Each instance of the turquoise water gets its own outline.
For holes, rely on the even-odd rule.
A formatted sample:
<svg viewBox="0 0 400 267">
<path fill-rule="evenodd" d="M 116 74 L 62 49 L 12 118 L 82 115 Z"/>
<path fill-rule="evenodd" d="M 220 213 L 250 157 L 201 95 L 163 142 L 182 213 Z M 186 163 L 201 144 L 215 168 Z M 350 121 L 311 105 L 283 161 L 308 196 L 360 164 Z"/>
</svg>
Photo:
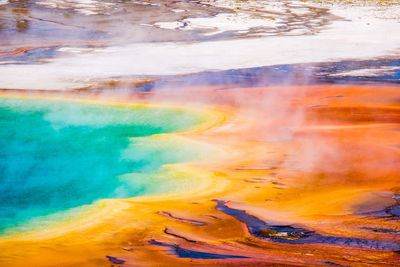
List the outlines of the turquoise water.
<svg viewBox="0 0 400 267">
<path fill-rule="evenodd" d="M 195 125 L 203 121 L 200 115 L 172 109 L 142 107 L 132 108 L 46 100 L 26 100 L 7 98 L 0 98 L 0 232 L 18 226 L 31 219 L 91 203 L 103 198 L 124 198 L 168 190 L 174 184 L 155 182 L 147 179 L 148 175 L 136 175 L 137 182 L 118 178 L 128 173 L 143 173 L 156 172 L 164 164 L 182 161 L 184 157 L 173 152 L 164 153 L 156 148 L 145 148 L 152 146 L 135 145 L 130 137 L 142 137 L 154 134 L 178 131 Z M 189 159 L 195 155 L 188 155 Z M 128 150 L 130 157 L 126 156 Z"/>
</svg>

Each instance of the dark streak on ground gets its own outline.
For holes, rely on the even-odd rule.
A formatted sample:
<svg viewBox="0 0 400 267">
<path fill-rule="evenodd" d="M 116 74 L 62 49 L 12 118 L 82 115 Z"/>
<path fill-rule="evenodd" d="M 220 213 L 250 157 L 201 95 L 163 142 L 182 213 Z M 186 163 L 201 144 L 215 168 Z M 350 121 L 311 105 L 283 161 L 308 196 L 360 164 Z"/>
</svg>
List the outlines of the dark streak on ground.
<svg viewBox="0 0 400 267">
<path fill-rule="evenodd" d="M 164 211 L 160 211 L 156 213 L 164 216 L 181 222 L 188 223 L 189 223 L 196 226 L 203 226 L 208 224 L 205 222 L 189 219 L 178 217 L 169 212 Z"/>
<path fill-rule="evenodd" d="M 181 258 L 203 259 L 219 259 L 240 258 L 248 258 L 250 257 L 234 255 L 219 254 L 203 252 L 185 249 L 183 248 L 178 245 L 165 243 L 163 242 L 159 242 L 153 239 L 149 241 L 149 244 L 159 246 L 167 247 L 172 254 Z"/>
<path fill-rule="evenodd" d="M 345 266 L 340 264 L 339 264 L 329 261 L 325 261 L 322 263 L 326 265 L 337 266 Z"/>
<path fill-rule="evenodd" d="M 389 206 L 381 210 L 373 211 L 369 212 L 355 213 L 358 215 L 374 216 L 375 217 L 387 218 L 395 220 L 399 220 L 400 218 L 400 198 L 399 194 L 394 194 L 392 198 L 396 201 L 396 204 Z"/>
<path fill-rule="evenodd" d="M 165 234 L 173 236 L 184 240 L 188 242 L 195 243 L 198 241 L 190 239 L 189 239 L 185 237 L 172 232 L 169 228 L 166 227 L 164 230 L 164 232 Z"/>
<path fill-rule="evenodd" d="M 395 68 L 400 67 L 400 59 L 396 58 L 391 59 L 383 59 L 355 61 L 321 62 L 322 63 L 305 64 L 279 65 L 221 71 L 207 72 L 185 75 L 165 76 L 157 77 L 159 80 L 135 89 L 135 91 L 146 92 L 148 91 L 189 86 L 223 84 L 233 84 L 225 89 L 247 87 L 280 86 L 326 84 L 375 84 L 377 83 L 400 84 L 400 68 L 381 75 L 359 76 L 344 75 L 342 76 L 335 76 L 335 74 L 356 70 L 372 68 L 391 67 Z M 329 97 L 344 97 L 343 95 Z"/>
<path fill-rule="evenodd" d="M 371 231 L 381 233 L 398 234 L 400 234 L 400 230 L 389 229 L 387 228 L 371 227 L 360 227 L 360 229 L 370 230 Z"/>
<path fill-rule="evenodd" d="M 121 264 L 125 263 L 125 261 L 117 258 L 115 257 L 110 256 L 106 256 L 107 259 L 111 262 L 115 264 Z"/>
<path fill-rule="evenodd" d="M 234 217 L 240 221 L 246 224 L 250 234 L 258 238 L 265 239 L 274 242 L 290 244 L 323 244 L 357 248 L 366 249 L 386 251 L 400 251 L 400 242 L 355 238 L 351 238 L 323 235 L 319 234 L 314 231 L 302 227 L 291 225 L 277 225 L 272 222 L 266 222 L 252 215 L 247 214 L 246 211 L 230 208 L 225 205 L 226 201 L 216 200 L 217 204 L 216 209 L 221 212 L 225 213 Z"/>
</svg>

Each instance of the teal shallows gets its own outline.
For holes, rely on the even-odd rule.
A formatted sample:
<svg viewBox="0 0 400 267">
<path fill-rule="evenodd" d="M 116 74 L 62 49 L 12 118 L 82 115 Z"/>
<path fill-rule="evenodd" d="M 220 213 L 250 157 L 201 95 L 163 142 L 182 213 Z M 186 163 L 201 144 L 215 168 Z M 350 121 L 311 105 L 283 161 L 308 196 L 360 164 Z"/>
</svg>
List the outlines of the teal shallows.
<svg viewBox="0 0 400 267">
<path fill-rule="evenodd" d="M 186 129 L 202 122 L 204 118 L 197 113 L 174 109 L 138 106 L 134 108 L 130 107 L 87 104 L 76 102 L 45 100 L 33 100 L 6 98 L 0 98 L 0 231 L 20 225 L 33 218 L 46 215 L 91 203 L 103 198 L 124 198 L 168 190 L 174 184 L 169 181 L 165 183 L 146 181 L 129 181 L 117 178 L 128 173 L 143 173 L 143 176 L 135 175 L 136 179 L 146 179 L 146 173 L 158 171 L 163 164 L 183 161 L 182 150 L 167 153 L 168 157 L 156 155 L 165 155 L 164 151 L 147 151 L 145 146 L 135 146 L 129 138 L 147 136 L 154 134 L 172 132 Z M 187 156 L 187 161 L 195 158 L 197 154 L 192 151 Z M 133 157 L 124 157 L 129 146 L 130 155 L 140 155 Z"/>
</svg>

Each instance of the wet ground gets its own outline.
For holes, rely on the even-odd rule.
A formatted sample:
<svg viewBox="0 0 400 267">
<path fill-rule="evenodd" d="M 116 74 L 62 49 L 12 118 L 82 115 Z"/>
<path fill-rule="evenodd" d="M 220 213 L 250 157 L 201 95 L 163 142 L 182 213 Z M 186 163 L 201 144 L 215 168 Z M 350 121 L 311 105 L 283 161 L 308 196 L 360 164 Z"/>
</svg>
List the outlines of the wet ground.
<svg viewBox="0 0 400 267">
<path fill-rule="evenodd" d="M 89 89 L 108 89 L 106 84 L 112 84 L 112 88 L 132 89 L 143 84 L 143 79 L 157 80 L 156 84 L 150 84 L 137 90 L 146 90 L 183 84 L 193 84 L 238 83 L 245 86 L 334 83 L 397 82 L 399 70 L 398 44 L 400 43 L 397 25 L 400 21 L 400 12 L 393 1 L 344 3 L 340 1 L 327 3 L 296 1 L 231 1 L 73 1 L 53 0 L 49 1 L 2 1 L 0 6 L 0 72 L 3 82 L 0 88 L 7 89 L 64 90 Z M 132 82 L 118 86 L 120 80 Z M 374 34 L 373 42 L 367 40 Z"/>
<path fill-rule="evenodd" d="M 400 3 L 396 1 L 345 1 L 205 0 L 201 1 L 143 0 L 120 1 L 86 0 L 13 1 L 0 0 L 0 95 L 5 97 L 64 98 L 127 105 L 134 103 L 176 106 L 210 111 L 213 119 L 208 125 L 173 137 L 173 150 L 189 141 L 193 152 L 198 146 L 214 149 L 199 160 L 164 167 L 177 179 L 188 177 L 198 182 L 172 195 L 157 195 L 146 198 L 108 199 L 99 201 L 100 208 L 75 221 L 57 225 L 46 225 L 37 231 L 0 239 L 0 265 L 11 266 L 102 266 L 145 266 L 152 264 L 170 266 L 194 265 L 283 266 L 400 266 L 399 190 L 400 150 Z M 155 136 L 162 141 L 151 143 L 157 148 L 167 136 Z"/>
</svg>

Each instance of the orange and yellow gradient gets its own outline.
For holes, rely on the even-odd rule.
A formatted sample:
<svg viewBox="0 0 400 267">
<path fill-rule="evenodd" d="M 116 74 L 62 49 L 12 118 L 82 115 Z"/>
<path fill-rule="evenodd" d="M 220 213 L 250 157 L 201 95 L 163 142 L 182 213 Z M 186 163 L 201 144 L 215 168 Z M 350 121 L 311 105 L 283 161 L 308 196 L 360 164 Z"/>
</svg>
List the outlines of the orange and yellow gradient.
<svg viewBox="0 0 400 267">
<path fill-rule="evenodd" d="M 98 94 L 74 93 L 56 93 L 3 91 L 1 96 L 82 99 L 91 102 L 124 105 L 135 103 L 203 110 L 207 122 L 183 132 L 150 136 L 151 143 L 167 144 L 171 150 L 184 144 L 194 150 L 203 150 L 199 160 L 165 165 L 163 174 L 178 181 L 190 178 L 190 183 L 174 191 L 129 198 L 100 200 L 72 220 L 55 222 L 45 229 L 3 236 L 0 241 L 0 266 L 110 266 L 110 261 L 117 265 L 136 266 L 163 265 L 167 266 L 228 264 L 235 265 L 255 265 L 265 263 L 288 265 L 319 265 L 336 264 L 356 266 L 398 265 L 400 257 L 395 248 L 400 243 L 397 202 L 400 192 L 398 172 L 400 168 L 400 87 L 372 85 L 366 86 L 328 85 L 223 89 L 225 85 L 205 87 L 193 87 L 182 90 L 164 90 L 160 92 L 106 96 Z M 247 214 L 276 226 L 296 225 L 313 232 L 315 238 L 302 243 L 302 235 L 284 235 L 274 230 L 253 232 L 250 222 L 223 209 L 216 209 L 216 200 L 226 208 Z M 176 253 L 176 249 L 242 257 L 208 258 L 185 257 Z M 175 253 L 166 247 L 170 245 L 175 247 Z"/>
</svg>

